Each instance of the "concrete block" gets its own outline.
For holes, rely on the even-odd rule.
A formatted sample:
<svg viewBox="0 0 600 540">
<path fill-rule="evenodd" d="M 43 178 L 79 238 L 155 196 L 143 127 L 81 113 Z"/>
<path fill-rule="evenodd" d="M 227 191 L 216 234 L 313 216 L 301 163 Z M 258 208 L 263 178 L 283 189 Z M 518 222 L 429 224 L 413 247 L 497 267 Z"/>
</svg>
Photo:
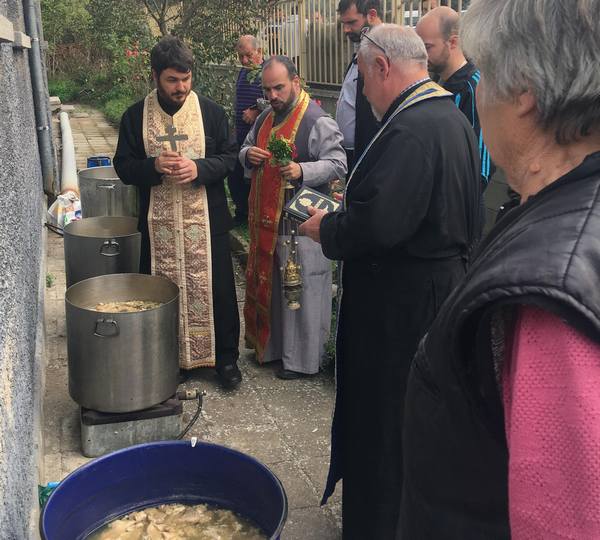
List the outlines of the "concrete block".
<svg viewBox="0 0 600 540">
<path fill-rule="evenodd" d="M 181 416 L 175 415 L 157 418 L 100 425 L 91 425 L 81 424 L 81 443 L 83 454 L 87 457 L 98 457 L 110 452 L 133 445 L 156 441 L 169 440 L 175 439 L 182 429 Z"/>
<path fill-rule="evenodd" d="M 2 15 L 0 15 L 0 42 L 14 42 L 14 30 L 12 22 Z"/>
<path fill-rule="evenodd" d="M 31 49 L 31 38 L 27 35 L 19 31 L 14 31 L 14 40 L 13 47 L 21 49 Z"/>
</svg>

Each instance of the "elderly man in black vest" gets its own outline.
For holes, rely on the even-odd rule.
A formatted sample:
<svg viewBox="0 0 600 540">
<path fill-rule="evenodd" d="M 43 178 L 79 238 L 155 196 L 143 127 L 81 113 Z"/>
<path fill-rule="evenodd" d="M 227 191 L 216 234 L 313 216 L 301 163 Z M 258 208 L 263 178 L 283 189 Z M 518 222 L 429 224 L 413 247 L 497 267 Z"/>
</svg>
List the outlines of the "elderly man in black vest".
<svg viewBox="0 0 600 540">
<path fill-rule="evenodd" d="M 509 185 L 521 196 L 521 205 L 509 211 L 482 242 L 466 277 L 448 299 L 415 356 L 408 384 L 404 436 L 404 485 L 398 538 L 437 540 L 567 538 L 600 538 L 600 468 L 598 464 L 600 398 L 600 167 L 600 27 L 597 22 L 600 0 L 564 2 L 560 0 L 474 0 L 462 21 L 461 39 L 466 53 L 482 70 L 477 103 L 482 129 L 492 157 L 506 173 Z"/>
</svg>

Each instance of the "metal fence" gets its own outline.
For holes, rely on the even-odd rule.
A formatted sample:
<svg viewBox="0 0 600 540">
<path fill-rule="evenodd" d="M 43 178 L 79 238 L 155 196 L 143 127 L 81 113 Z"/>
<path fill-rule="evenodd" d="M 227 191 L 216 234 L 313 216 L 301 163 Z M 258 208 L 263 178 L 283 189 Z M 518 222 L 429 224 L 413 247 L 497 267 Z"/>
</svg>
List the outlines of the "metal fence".
<svg viewBox="0 0 600 540">
<path fill-rule="evenodd" d="M 300 75 L 308 84 L 326 87 L 340 85 L 353 52 L 353 46 L 343 34 L 337 11 L 338 0 L 281 0 L 272 7 L 258 33 L 258 37 L 266 54 L 283 54 L 289 56 L 297 65 Z M 468 7 L 469 0 L 382 0 L 382 19 L 386 22 L 414 26 L 423 13 L 439 5 L 450 6 L 460 12 Z"/>
</svg>

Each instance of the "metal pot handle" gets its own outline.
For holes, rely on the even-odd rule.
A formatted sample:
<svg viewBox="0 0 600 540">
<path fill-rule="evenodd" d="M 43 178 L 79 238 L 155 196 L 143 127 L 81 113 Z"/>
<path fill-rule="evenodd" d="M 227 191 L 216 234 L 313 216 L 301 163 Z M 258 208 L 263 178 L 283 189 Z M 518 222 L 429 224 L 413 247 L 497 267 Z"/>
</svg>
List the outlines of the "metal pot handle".
<svg viewBox="0 0 600 540">
<path fill-rule="evenodd" d="M 114 337 L 118 336 L 120 332 L 119 327 L 116 321 L 112 319 L 97 319 L 96 323 L 94 335 L 97 337 L 105 338 L 106 337 Z M 104 329 L 104 334 L 103 331 L 103 327 Z"/>
<path fill-rule="evenodd" d="M 114 239 L 104 241 L 100 249 L 100 254 L 107 257 L 112 257 L 116 256 L 120 254 L 120 244 Z"/>
<path fill-rule="evenodd" d="M 96 187 L 98 189 L 103 189 L 112 190 L 116 189 L 116 184 L 112 183 L 114 184 L 97 184 Z"/>
</svg>

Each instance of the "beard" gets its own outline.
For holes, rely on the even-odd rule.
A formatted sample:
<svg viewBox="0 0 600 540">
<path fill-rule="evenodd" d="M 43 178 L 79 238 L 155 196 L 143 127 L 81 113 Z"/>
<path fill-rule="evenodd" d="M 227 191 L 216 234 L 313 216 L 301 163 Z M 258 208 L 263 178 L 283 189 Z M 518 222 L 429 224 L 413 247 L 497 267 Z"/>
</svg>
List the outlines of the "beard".
<svg viewBox="0 0 600 540">
<path fill-rule="evenodd" d="M 359 32 L 347 32 L 346 37 L 353 43 L 360 43 L 361 39 L 361 33 Z"/>
<path fill-rule="evenodd" d="M 180 106 L 184 103 L 191 91 L 191 88 L 184 92 L 179 92 L 169 93 L 159 84 L 157 84 L 157 90 L 162 100 L 169 105 L 174 106 Z"/>
<path fill-rule="evenodd" d="M 449 60 L 450 56 L 450 51 L 447 45 L 442 52 L 439 59 L 434 62 L 428 60 L 428 68 L 429 72 L 439 75 L 445 70 Z"/>
<path fill-rule="evenodd" d="M 298 94 L 292 90 L 291 94 L 287 101 L 283 101 L 278 99 L 272 100 L 269 102 L 274 111 L 279 112 L 285 111 L 289 109 L 293 104 L 296 100 Z"/>
</svg>

